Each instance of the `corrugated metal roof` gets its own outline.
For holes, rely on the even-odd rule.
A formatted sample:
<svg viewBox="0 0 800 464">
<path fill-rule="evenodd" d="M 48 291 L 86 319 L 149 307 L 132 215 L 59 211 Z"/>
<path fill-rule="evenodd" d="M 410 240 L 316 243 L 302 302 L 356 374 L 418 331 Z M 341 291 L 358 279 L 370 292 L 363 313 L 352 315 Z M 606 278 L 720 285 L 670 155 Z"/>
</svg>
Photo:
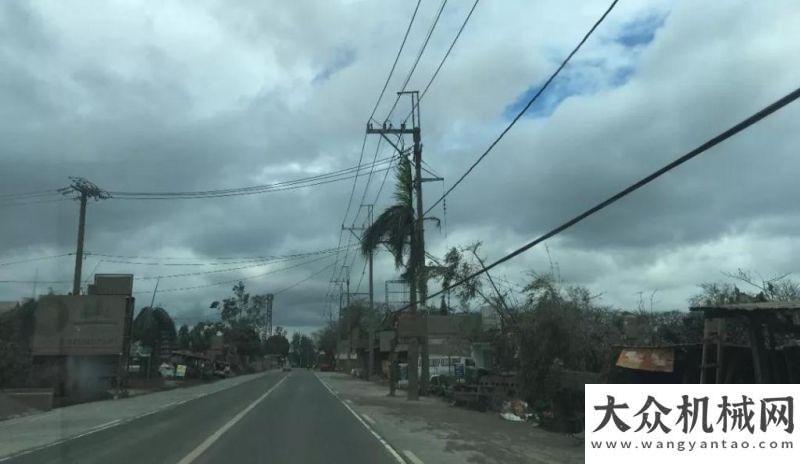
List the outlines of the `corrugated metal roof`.
<svg viewBox="0 0 800 464">
<path fill-rule="evenodd" d="M 790 302 L 769 302 L 747 303 L 724 304 L 718 305 L 703 305 L 690 307 L 690 311 L 717 312 L 744 312 L 767 311 L 800 311 L 800 301 L 792 301 Z"/>
<path fill-rule="evenodd" d="M 672 372 L 674 369 L 674 350 L 667 348 L 626 348 L 621 351 L 616 363 L 616 366 L 625 368 L 655 372 Z"/>
</svg>

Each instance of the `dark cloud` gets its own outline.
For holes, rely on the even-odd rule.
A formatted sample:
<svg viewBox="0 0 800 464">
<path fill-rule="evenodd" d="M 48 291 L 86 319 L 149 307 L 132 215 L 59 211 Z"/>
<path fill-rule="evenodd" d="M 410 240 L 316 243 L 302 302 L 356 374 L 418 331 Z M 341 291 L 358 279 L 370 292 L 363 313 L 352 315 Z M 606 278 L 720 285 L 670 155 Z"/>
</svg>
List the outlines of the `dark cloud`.
<svg viewBox="0 0 800 464">
<path fill-rule="evenodd" d="M 228 188 L 293 179 L 352 166 L 358 161 L 366 118 L 386 76 L 405 26 L 397 11 L 411 14 L 412 4 L 308 2 L 94 6 L 91 16 L 79 5 L 4 3 L 0 7 L 0 138 L 0 194 L 66 186 L 69 176 L 85 176 L 110 191 L 180 191 Z M 707 2 L 689 5 L 658 3 L 620 5 L 545 98 L 447 200 L 447 229 L 427 231 L 433 252 L 481 239 L 488 257 L 496 257 L 575 214 L 719 132 L 796 86 L 800 75 L 787 58 L 800 52 L 791 33 L 800 21 L 790 1 L 758 7 Z M 790 243 L 799 217 L 795 177 L 798 109 L 789 108 L 551 241 L 551 251 L 565 279 L 604 293 L 608 304 L 633 305 L 638 291 L 659 289 L 663 306 L 680 308 L 697 283 L 737 266 L 789 272 L 793 262 L 773 249 Z M 581 36 L 606 5 L 482 3 L 422 105 L 426 161 L 450 185 L 508 123 L 508 104 L 517 109 Z M 312 188 L 244 197 L 178 201 L 131 201 L 116 198 L 89 205 L 87 250 L 121 255 L 202 257 L 276 255 L 335 247 L 352 183 L 343 182 Z M 78 205 L 64 202 L 1 207 L 0 260 L 71 252 L 74 245 Z M 232 284 L 219 282 L 255 276 L 276 266 L 161 281 L 158 299 L 186 321 L 208 316 L 208 302 L 227 296 Z M 304 330 L 325 321 L 328 271 L 277 298 L 276 324 Z M 462 5 L 449 5 L 409 87 L 425 85 L 467 11 Z M 0 278 L 70 280 L 72 261 L 63 258 L 0 268 Z M 245 281 L 252 293 L 275 291 L 305 278 L 330 262 L 323 261 Z M 389 91 L 399 86 L 423 39 L 438 4 L 423 4 Z M 536 250 L 503 268 L 501 276 L 521 282 L 529 269 L 547 270 L 549 258 Z M 180 270 L 106 263 L 90 257 L 84 269 L 152 275 Z M 376 289 L 398 274 L 383 252 L 376 262 Z M 0 300 L 30 295 L 30 285 L 1 285 Z M 139 301 L 148 303 L 154 281 L 136 282 Z M 441 184 L 425 184 L 426 202 L 441 195 Z M 390 176 L 377 208 L 389 204 L 393 181 Z M 383 176 L 377 175 L 364 198 L 374 199 Z M 373 159 L 377 138 L 368 138 L 364 160 Z M 353 281 L 358 281 L 364 261 L 353 259 Z M 344 219 L 347 224 L 364 221 L 363 210 Z M 362 178 L 355 189 L 355 212 L 365 184 Z M 171 292 L 167 289 L 205 285 L 192 291 Z M 377 114 L 389 111 L 391 92 Z M 392 153 L 384 146 L 379 158 Z M 441 206 L 432 213 L 444 218 Z"/>
</svg>

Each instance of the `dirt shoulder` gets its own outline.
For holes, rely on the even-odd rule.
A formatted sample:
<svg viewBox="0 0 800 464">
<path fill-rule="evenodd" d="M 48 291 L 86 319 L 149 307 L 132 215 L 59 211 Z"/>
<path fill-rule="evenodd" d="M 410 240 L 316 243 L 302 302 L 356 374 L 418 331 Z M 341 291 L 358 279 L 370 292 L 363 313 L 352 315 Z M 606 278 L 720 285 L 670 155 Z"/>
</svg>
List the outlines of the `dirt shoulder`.
<svg viewBox="0 0 800 464">
<path fill-rule="evenodd" d="M 418 402 L 410 402 L 405 399 L 405 392 L 398 391 L 398 397 L 387 397 L 388 390 L 385 386 L 357 379 L 345 374 L 324 372 L 317 374 L 352 407 L 394 447 L 400 451 L 410 451 L 423 463 L 584 463 L 584 443 L 570 436 L 547 432 L 528 423 L 517 423 L 504 420 L 496 413 L 483 413 L 453 406 L 436 397 L 421 398 Z"/>
</svg>

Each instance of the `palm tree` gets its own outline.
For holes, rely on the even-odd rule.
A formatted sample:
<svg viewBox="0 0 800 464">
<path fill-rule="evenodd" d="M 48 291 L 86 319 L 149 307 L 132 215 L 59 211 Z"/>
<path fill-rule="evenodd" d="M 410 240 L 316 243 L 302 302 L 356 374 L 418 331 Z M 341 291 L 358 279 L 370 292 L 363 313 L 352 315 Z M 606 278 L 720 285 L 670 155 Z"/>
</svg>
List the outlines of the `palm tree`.
<svg viewBox="0 0 800 464">
<path fill-rule="evenodd" d="M 396 203 L 385 209 L 363 233 L 361 242 L 362 248 L 362 253 L 366 256 L 375 251 L 379 245 L 383 244 L 393 256 L 397 268 L 404 267 L 411 272 L 411 257 L 404 263 L 404 258 L 409 251 L 414 229 L 415 217 L 412 200 L 412 174 L 410 161 L 402 156 L 396 169 L 396 183 L 394 195 Z"/>
<path fill-rule="evenodd" d="M 411 252 L 413 248 L 414 232 L 416 216 L 414 211 L 412 194 L 413 182 L 411 164 L 408 158 L 400 157 L 396 172 L 396 180 L 394 196 L 396 203 L 384 210 L 363 233 L 361 243 L 363 255 L 368 256 L 376 250 L 379 245 L 384 245 L 394 258 L 396 267 L 406 269 L 402 276 L 409 282 L 410 298 L 412 305 L 416 302 L 418 258 Z M 408 368 L 409 376 L 408 399 L 417 399 L 419 388 L 417 374 L 417 367 L 416 344 L 412 342 L 413 348 L 409 346 L 409 357 Z"/>
</svg>

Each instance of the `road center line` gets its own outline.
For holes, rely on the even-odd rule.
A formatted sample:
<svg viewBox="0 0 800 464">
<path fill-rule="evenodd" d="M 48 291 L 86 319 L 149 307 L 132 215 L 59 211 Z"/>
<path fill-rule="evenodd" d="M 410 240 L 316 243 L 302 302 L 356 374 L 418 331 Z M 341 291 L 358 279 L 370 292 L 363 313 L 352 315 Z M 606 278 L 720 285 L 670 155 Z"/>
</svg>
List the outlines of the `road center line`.
<svg viewBox="0 0 800 464">
<path fill-rule="evenodd" d="M 178 462 L 178 464 L 188 464 L 194 461 L 212 445 L 227 431 L 231 428 L 243 418 L 288 378 L 292 374 L 288 374 L 279 381 L 263 394 L 246 407 L 219 429 L 211 435 L 198 446 Z"/>
<path fill-rule="evenodd" d="M 368 424 L 363 420 L 361 416 L 352 409 L 350 405 L 349 405 L 336 394 L 332 388 L 315 373 L 314 374 L 315 376 L 326 389 L 360 422 L 383 446 L 395 459 L 400 464 L 408 464 L 399 453 Z M 184 464 L 183 462 L 178 464 Z"/>
<path fill-rule="evenodd" d="M 191 401 L 213 395 L 258 379 L 266 377 L 266 374 L 233 385 L 227 386 L 222 389 L 198 394 L 189 398 L 161 405 L 150 411 L 137 415 L 121 419 L 118 419 L 92 427 L 80 433 L 56 440 L 51 442 L 25 449 L 0 457 L 0 462 L 2 462 L 63 444 L 69 441 L 85 437 L 98 432 L 120 425 L 129 423 L 148 416 L 162 412 L 172 407 L 181 405 Z M 32 417 L 31 419 L 36 421 L 47 417 L 43 414 L 37 417 Z"/>
</svg>

